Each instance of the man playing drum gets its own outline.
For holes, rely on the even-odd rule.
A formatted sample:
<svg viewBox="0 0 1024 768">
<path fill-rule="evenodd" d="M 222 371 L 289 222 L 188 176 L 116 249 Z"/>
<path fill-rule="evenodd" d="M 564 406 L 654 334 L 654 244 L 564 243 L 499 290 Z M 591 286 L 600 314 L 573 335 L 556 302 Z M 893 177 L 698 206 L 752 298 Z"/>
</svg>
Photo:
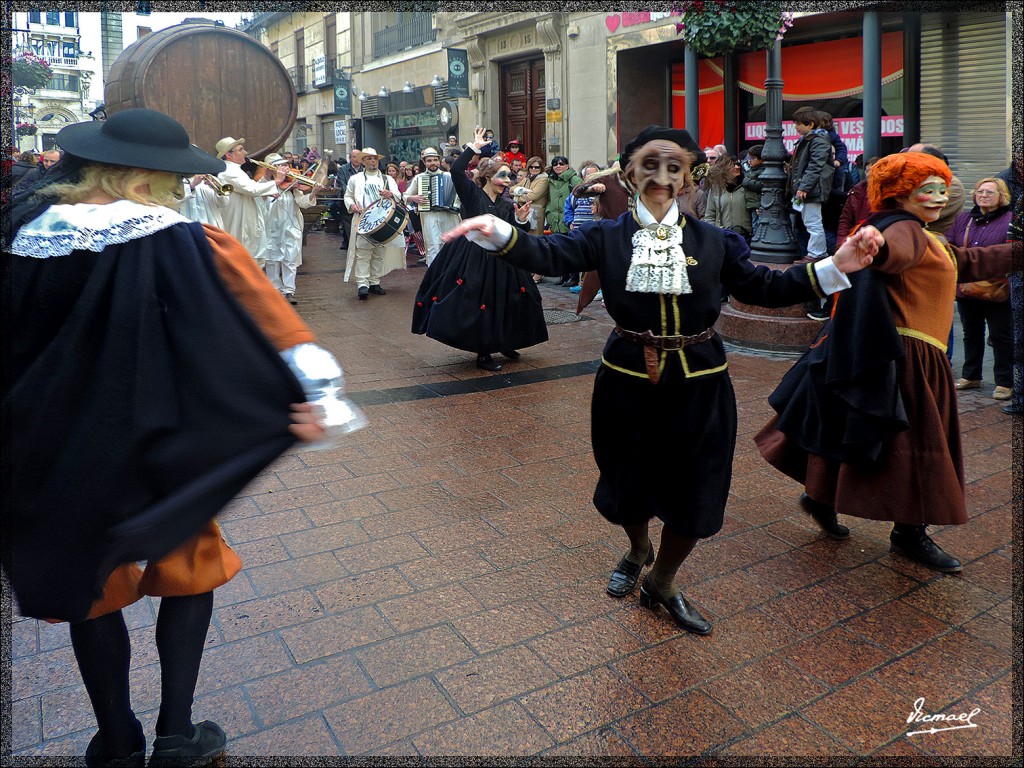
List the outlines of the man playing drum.
<svg viewBox="0 0 1024 768">
<path fill-rule="evenodd" d="M 426 170 L 413 178 L 405 192 L 405 202 L 417 205 L 421 222 L 426 251 L 426 265 L 430 266 L 442 246 L 441 235 L 459 224 L 461 220 L 459 213 L 460 204 L 449 172 L 440 170 L 441 159 L 437 150 L 432 147 L 427 147 L 421 153 L 421 159 Z"/>
<path fill-rule="evenodd" d="M 377 153 L 373 147 L 365 147 L 362 151 L 362 171 L 353 175 L 348 181 L 344 197 L 347 210 L 354 214 L 346 271 L 344 281 L 348 282 L 353 272 L 358 288 L 357 293 L 360 300 L 366 300 L 369 293 L 383 296 L 387 293 L 380 283 L 381 277 L 395 268 L 405 268 L 405 257 L 401 246 L 391 247 L 367 237 L 355 234 L 359 231 L 359 220 L 366 209 L 380 200 L 387 200 L 392 205 L 401 200 L 401 194 L 394 179 L 380 172 L 378 163 L 385 157 Z M 397 261 L 389 255 L 388 251 L 397 251 Z"/>
</svg>

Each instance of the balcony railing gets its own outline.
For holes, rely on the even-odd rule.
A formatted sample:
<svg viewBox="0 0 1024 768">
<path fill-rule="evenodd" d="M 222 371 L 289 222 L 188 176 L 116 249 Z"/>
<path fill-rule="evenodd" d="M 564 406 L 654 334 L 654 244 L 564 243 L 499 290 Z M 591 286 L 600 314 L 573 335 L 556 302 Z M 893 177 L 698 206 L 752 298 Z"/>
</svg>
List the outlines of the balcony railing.
<svg viewBox="0 0 1024 768">
<path fill-rule="evenodd" d="M 51 57 L 46 57 L 45 59 L 51 66 L 55 66 L 67 68 L 79 68 L 79 58 Z"/>
<path fill-rule="evenodd" d="M 292 81 L 297 93 L 304 93 L 306 89 L 305 86 L 305 75 L 304 68 L 300 67 L 289 67 L 287 72 Z"/>
<path fill-rule="evenodd" d="M 389 26 L 373 33 L 372 54 L 375 59 L 402 51 L 435 40 L 435 32 L 431 13 L 418 13 L 412 15 L 411 19 L 402 23 Z"/>
</svg>

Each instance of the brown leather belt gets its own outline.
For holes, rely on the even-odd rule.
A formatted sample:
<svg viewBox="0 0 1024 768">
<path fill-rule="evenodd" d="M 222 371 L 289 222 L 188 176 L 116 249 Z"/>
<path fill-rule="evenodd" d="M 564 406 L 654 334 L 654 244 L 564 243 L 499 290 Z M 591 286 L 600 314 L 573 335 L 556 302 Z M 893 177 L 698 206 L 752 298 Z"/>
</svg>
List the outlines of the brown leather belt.
<svg viewBox="0 0 1024 768">
<path fill-rule="evenodd" d="M 655 350 L 676 351 L 693 344 L 709 340 L 716 334 L 713 326 L 698 334 L 688 336 L 684 335 L 656 336 L 649 330 L 639 333 L 627 330 L 616 325 L 614 332 L 622 338 L 644 346 L 644 354 L 647 374 L 652 383 L 657 384 L 660 378 L 659 367 L 659 356 Z"/>
</svg>

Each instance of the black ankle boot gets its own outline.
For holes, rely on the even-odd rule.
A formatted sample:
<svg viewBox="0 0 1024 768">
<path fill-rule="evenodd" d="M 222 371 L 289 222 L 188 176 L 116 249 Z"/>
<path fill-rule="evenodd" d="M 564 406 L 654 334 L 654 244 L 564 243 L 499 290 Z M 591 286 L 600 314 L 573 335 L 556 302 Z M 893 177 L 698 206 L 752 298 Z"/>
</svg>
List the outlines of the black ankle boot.
<svg viewBox="0 0 1024 768">
<path fill-rule="evenodd" d="M 829 505 L 811 499 L 807 494 L 803 493 L 800 497 L 799 502 L 804 511 L 812 517 L 818 525 L 828 536 L 838 539 L 845 539 L 849 537 L 850 533 L 848 528 L 838 522 L 835 509 Z"/>
<path fill-rule="evenodd" d="M 894 524 L 890 537 L 890 550 L 929 568 L 942 572 L 953 573 L 963 570 L 961 562 L 941 549 L 926 533 L 926 526 L 922 525 Z"/>
</svg>

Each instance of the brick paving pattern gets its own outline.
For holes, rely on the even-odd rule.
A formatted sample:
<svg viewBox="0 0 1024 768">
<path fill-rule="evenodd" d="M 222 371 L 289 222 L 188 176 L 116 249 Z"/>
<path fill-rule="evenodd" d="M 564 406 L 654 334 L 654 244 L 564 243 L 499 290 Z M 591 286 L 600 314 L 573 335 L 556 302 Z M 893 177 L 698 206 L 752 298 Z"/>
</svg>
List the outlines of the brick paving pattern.
<svg viewBox="0 0 1024 768">
<path fill-rule="evenodd" d="M 299 312 L 345 367 L 348 390 L 369 416 L 369 426 L 332 451 L 289 451 L 258 477 L 221 515 L 224 535 L 246 561 L 242 573 L 218 591 L 197 693 L 194 717 L 216 719 L 228 733 L 231 756 L 609 756 L 620 758 L 683 756 L 1005 756 L 1012 755 L 1012 421 L 983 390 L 960 394 L 971 523 L 934 532 L 936 541 L 966 562 L 962 575 L 940 575 L 888 553 L 888 524 L 847 518 L 853 536 L 844 542 L 825 538 L 795 503 L 801 489 L 760 460 L 751 438 L 771 414 L 766 398 L 793 359 L 733 351 L 729 358 L 739 406 L 739 435 L 731 496 L 723 532 L 699 545 L 679 573 L 685 593 L 715 625 L 711 636 L 697 638 L 638 605 L 636 595 L 617 601 L 603 592 L 610 570 L 625 549 L 622 531 L 606 523 L 590 505 L 597 474 L 589 447 L 589 400 L 594 366 L 612 324 L 602 308 L 593 304 L 580 321 L 550 325 L 551 339 L 493 375 L 475 369 L 472 356 L 409 332 L 412 303 L 423 269 L 415 266 L 383 278 L 389 295 L 358 302 L 354 283 L 344 284 L 337 235 L 312 232 L 298 284 Z M 64 627 L 13 616 L 10 745 L 14 756 L 81 756 L 96 727 Z M 147 599 L 125 610 L 133 642 L 133 700 L 151 743 L 159 699 L 159 666 L 153 642 L 156 602 Z M 925 712 L 955 714 L 978 709 L 971 728 L 908 736 L 908 718 L 922 696 Z M 573 310 L 576 297 L 548 282 L 540 286 L 547 309 Z"/>
</svg>

